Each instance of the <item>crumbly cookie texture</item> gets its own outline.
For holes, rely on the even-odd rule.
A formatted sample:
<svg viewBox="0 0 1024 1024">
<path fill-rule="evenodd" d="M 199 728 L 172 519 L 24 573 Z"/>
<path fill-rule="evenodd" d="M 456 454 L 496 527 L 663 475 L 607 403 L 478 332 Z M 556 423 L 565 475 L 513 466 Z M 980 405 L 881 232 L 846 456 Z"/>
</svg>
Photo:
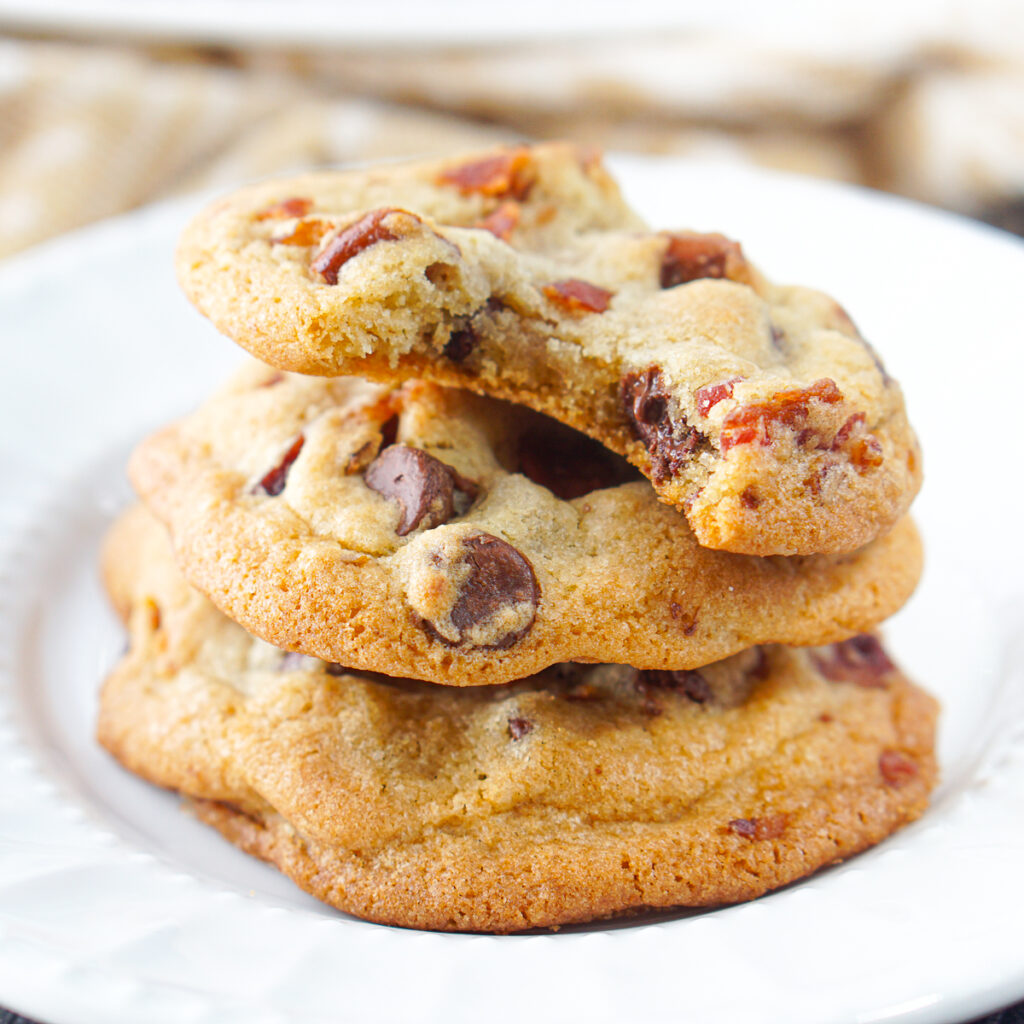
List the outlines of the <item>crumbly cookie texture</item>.
<svg viewBox="0 0 1024 1024">
<path fill-rule="evenodd" d="M 421 928 L 504 932 L 595 919 L 654 907 L 701 906 L 751 899 L 875 843 L 922 812 L 936 775 L 933 753 L 935 701 L 904 679 L 872 635 L 818 648 L 757 647 L 697 671 L 647 672 L 616 666 L 561 666 L 509 685 L 459 689 L 364 674 L 274 649 L 228 620 L 184 581 L 174 565 L 162 529 L 138 508 L 116 525 L 105 550 L 105 582 L 131 633 L 130 649 L 103 687 L 98 727 L 100 742 L 134 773 L 187 795 L 198 815 L 244 849 L 272 862 L 310 892 L 340 909 L 379 922 Z"/>
<path fill-rule="evenodd" d="M 715 551 L 698 545 L 684 516 L 661 501 L 625 460 L 590 439 L 529 409 L 417 381 L 393 390 L 354 378 L 321 378 L 284 373 L 253 363 L 195 414 L 144 441 L 131 460 L 130 475 L 143 500 L 168 526 L 185 575 L 231 618 L 272 644 L 357 668 L 457 685 L 506 682 L 563 661 L 617 661 L 652 669 L 692 669 L 758 643 L 829 643 L 869 629 L 903 605 L 922 570 L 919 539 L 909 520 L 854 554 L 763 558 Z"/>
<path fill-rule="evenodd" d="M 685 512 L 701 545 L 757 555 L 852 551 L 897 523 L 921 484 L 920 455 L 899 388 L 841 306 L 821 292 L 772 284 L 749 263 L 738 244 L 720 235 L 647 230 L 627 206 L 597 157 L 552 143 L 428 163 L 293 178 L 250 187 L 208 208 L 187 230 L 178 249 L 178 276 L 189 298 L 225 333 L 270 365 L 307 374 L 423 377 L 528 405 L 590 435 L 626 457 L 651 480 L 660 498 Z"/>
</svg>

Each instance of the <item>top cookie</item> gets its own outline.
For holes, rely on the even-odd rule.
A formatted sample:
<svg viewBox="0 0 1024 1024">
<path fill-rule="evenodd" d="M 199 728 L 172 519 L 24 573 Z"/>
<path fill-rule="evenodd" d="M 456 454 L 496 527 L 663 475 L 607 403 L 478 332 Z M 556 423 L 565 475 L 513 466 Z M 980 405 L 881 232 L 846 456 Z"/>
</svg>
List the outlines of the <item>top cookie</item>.
<svg viewBox="0 0 1024 1024">
<path fill-rule="evenodd" d="M 351 667 L 457 685 L 506 682 L 562 661 L 618 661 L 646 669 L 692 669 L 758 643 L 825 644 L 869 629 L 897 610 L 911 593 L 920 573 L 921 551 L 909 520 L 852 555 L 760 558 L 710 550 L 697 545 L 684 517 L 658 500 L 624 460 L 584 436 L 525 408 L 418 381 L 393 390 L 354 378 L 319 378 L 281 373 L 253 362 L 195 413 L 144 441 L 131 457 L 130 476 L 147 505 L 169 528 L 178 561 L 188 579 L 245 629 L 274 644 Z"/>
<path fill-rule="evenodd" d="M 898 387 L 837 302 L 813 290 L 771 284 L 747 261 L 739 245 L 719 235 L 648 231 L 630 210 L 597 158 L 563 145 L 545 145 L 435 162 L 348 173 L 314 174 L 250 187 L 210 207 L 186 231 L 178 252 L 179 277 L 192 302 L 224 332 L 272 366 L 308 374 L 424 377 L 527 404 L 589 434 L 626 457 L 651 479 L 660 498 L 684 510 L 701 545 L 755 555 L 853 551 L 895 524 L 920 485 L 920 457 Z"/>
</svg>

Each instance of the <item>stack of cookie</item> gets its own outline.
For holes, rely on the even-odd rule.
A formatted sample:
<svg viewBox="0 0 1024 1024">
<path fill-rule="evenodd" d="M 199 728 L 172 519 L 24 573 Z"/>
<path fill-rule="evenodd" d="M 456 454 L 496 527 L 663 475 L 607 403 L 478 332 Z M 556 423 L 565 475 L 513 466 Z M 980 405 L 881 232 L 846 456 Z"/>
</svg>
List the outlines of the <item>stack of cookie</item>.
<svg viewBox="0 0 1024 1024">
<path fill-rule="evenodd" d="M 102 691 L 99 738 L 131 771 L 181 792 L 199 817 L 333 906 L 372 920 L 424 928 L 511 931 L 673 906 L 704 906 L 752 898 L 873 844 L 922 812 L 934 780 L 934 700 L 903 678 L 871 631 L 909 597 L 921 570 L 920 542 L 905 512 L 920 482 L 920 460 L 898 388 L 840 306 L 822 294 L 766 281 L 735 243 L 718 235 L 649 231 L 627 206 L 597 156 L 552 144 L 418 165 L 300 177 L 249 188 L 208 209 L 186 232 L 178 257 L 188 296 L 223 332 L 259 357 L 195 413 L 142 443 L 130 471 L 143 502 L 114 525 L 103 556 L 106 585 L 131 631 L 131 648 Z"/>
</svg>

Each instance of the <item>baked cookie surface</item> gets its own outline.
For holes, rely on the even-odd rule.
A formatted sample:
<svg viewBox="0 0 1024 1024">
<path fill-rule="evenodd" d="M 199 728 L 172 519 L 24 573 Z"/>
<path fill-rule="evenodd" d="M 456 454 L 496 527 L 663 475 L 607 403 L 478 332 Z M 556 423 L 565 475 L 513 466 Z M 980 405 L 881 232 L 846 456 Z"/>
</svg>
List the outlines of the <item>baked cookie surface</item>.
<svg viewBox="0 0 1024 1024">
<path fill-rule="evenodd" d="M 272 644 L 356 668 L 456 685 L 505 683 L 563 661 L 618 661 L 649 669 L 692 669 L 759 643 L 815 644 L 836 641 L 870 629 L 903 605 L 921 574 L 921 548 L 910 521 L 850 555 L 757 558 L 700 547 L 682 514 L 662 503 L 624 460 L 577 432 L 521 407 L 418 381 L 393 390 L 354 378 L 322 378 L 288 374 L 253 363 L 194 414 L 144 441 L 133 455 L 129 473 L 144 502 L 168 525 L 185 576 L 230 617 Z"/>
<path fill-rule="evenodd" d="M 821 292 L 772 284 L 747 261 L 739 245 L 719 235 L 650 231 L 633 215 L 596 157 L 563 145 L 545 145 L 435 162 L 295 178 L 249 187 L 203 212 L 185 233 L 178 251 L 179 279 L 192 301 L 222 331 L 272 366 L 309 374 L 426 378 L 526 404 L 590 435 L 627 458 L 651 480 L 660 498 L 685 512 L 701 545 L 759 555 L 851 551 L 897 523 L 921 484 L 920 453 L 898 387 L 842 308 Z"/>
<path fill-rule="evenodd" d="M 652 907 L 705 906 L 753 898 L 872 845 L 923 811 L 934 779 L 934 701 L 906 680 L 870 635 L 816 649 L 756 648 L 695 672 L 642 672 L 617 666 L 563 666 L 509 685 L 459 689 L 363 674 L 279 651 L 245 633 L 184 582 L 174 565 L 164 532 L 146 512 L 135 508 L 117 524 L 106 545 L 103 574 L 115 605 L 130 626 L 130 649 L 102 690 L 98 730 L 100 741 L 130 770 L 189 797 L 197 813 L 245 849 L 275 863 L 301 886 L 339 909 L 379 922 L 413 927 L 501 932 L 590 920 Z"/>
</svg>

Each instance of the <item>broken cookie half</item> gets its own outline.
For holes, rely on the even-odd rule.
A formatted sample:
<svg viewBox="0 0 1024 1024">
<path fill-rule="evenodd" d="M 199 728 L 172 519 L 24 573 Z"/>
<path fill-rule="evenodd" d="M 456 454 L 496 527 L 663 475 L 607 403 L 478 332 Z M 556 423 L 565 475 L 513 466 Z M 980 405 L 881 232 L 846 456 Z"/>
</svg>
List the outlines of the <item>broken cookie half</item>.
<svg viewBox="0 0 1024 1024">
<path fill-rule="evenodd" d="M 178 274 L 188 296 L 223 332 L 271 365 L 306 374 L 361 374 L 394 383 L 397 377 L 423 377 L 531 406 L 589 435 L 626 458 L 650 480 L 660 498 L 685 513 L 700 545 L 753 555 L 851 552 L 892 527 L 904 514 L 921 483 L 920 455 L 898 386 L 840 305 L 817 291 L 773 284 L 750 263 L 739 244 L 716 233 L 648 229 L 631 210 L 594 153 L 551 144 L 368 171 L 316 174 L 252 186 L 210 207 L 186 231 L 178 252 Z"/>
</svg>

